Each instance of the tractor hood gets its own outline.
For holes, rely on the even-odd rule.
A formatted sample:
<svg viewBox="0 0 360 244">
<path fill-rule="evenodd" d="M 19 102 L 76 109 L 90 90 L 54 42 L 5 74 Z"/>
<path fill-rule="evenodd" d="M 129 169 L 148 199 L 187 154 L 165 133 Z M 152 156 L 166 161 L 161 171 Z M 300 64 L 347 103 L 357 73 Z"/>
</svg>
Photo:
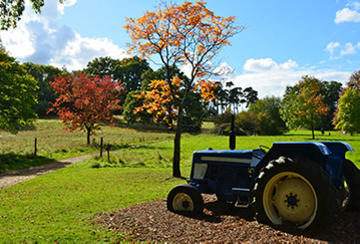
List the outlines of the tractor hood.
<svg viewBox="0 0 360 244">
<path fill-rule="evenodd" d="M 207 150 L 195 151 L 193 155 L 193 162 L 198 163 L 205 163 L 238 164 L 243 164 L 247 166 L 254 166 L 262 159 L 265 154 L 262 150 L 257 149 L 255 150 Z"/>
</svg>

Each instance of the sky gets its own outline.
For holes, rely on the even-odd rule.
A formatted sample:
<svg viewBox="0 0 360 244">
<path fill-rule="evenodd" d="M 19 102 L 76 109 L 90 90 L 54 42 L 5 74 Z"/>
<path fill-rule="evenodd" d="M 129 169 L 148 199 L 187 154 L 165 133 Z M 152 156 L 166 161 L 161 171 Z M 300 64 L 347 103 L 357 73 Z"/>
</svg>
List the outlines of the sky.
<svg viewBox="0 0 360 244">
<path fill-rule="evenodd" d="M 250 86 L 259 92 L 259 97 L 272 96 L 283 96 L 286 86 L 296 84 L 305 74 L 327 81 L 335 80 L 345 84 L 352 73 L 360 69 L 360 1 L 338 0 L 207 0 L 207 7 L 217 15 L 224 17 L 235 16 L 237 25 L 246 26 L 245 30 L 230 39 L 232 45 L 224 48 L 212 62 L 215 71 L 222 75 L 217 78 L 224 82 L 231 81 L 236 85 L 244 88 Z M 137 18 L 142 16 L 146 10 L 152 11 L 161 1 L 152 0 L 66 0 L 64 4 L 59 4 L 57 0 L 46 0 L 41 15 L 35 14 L 28 3 L 18 28 L 0 32 L 0 37 L 6 50 L 20 61 L 64 67 L 70 70 L 78 70 L 84 68 L 88 62 L 97 57 L 109 56 L 113 58 L 121 59 L 135 54 L 128 54 L 126 43 L 130 41 L 128 34 L 124 28 L 127 17 Z M 154 69 L 159 67 L 150 63 Z M 180 3 L 184 1 L 174 1 Z"/>
</svg>

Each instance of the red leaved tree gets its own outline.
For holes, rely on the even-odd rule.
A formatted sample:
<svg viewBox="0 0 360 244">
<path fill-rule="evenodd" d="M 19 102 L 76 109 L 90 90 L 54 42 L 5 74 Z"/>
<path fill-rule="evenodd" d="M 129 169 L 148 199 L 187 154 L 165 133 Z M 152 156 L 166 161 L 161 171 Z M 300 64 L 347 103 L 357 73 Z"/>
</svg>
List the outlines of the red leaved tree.
<svg viewBox="0 0 360 244">
<path fill-rule="evenodd" d="M 90 145 L 90 136 L 95 134 L 95 131 L 100 129 L 100 122 L 107 122 L 111 125 L 114 125 L 113 116 L 114 112 L 120 109 L 118 98 L 122 91 L 122 85 L 118 82 L 114 82 L 111 78 L 107 77 L 100 78 L 99 76 L 91 77 L 85 74 L 73 74 L 75 75 L 65 77 L 59 76 L 50 84 L 59 96 L 49 111 L 53 111 L 57 113 L 59 117 L 71 132 L 77 129 L 79 129 L 87 132 L 87 144 Z"/>
<path fill-rule="evenodd" d="M 164 114 L 174 117 L 173 121 L 176 126 L 175 131 L 173 165 L 173 176 L 180 177 L 180 142 L 182 130 L 183 116 L 187 96 L 193 91 L 196 82 L 203 78 L 206 73 L 211 69 L 210 65 L 211 61 L 219 52 L 225 46 L 230 45 L 229 39 L 244 29 L 235 25 L 235 17 L 223 17 L 215 15 L 212 11 L 208 10 L 205 2 L 199 1 L 192 3 L 187 1 L 180 5 L 178 4 L 168 5 L 165 3 L 161 4 L 155 11 L 150 12 L 146 11 L 144 15 L 138 19 L 128 18 L 126 27 L 131 39 L 130 50 L 138 53 L 143 57 L 157 56 L 159 60 L 166 70 L 166 79 L 163 81 L 154 81 L 151 85 L 156 91 L 147 93 L 147 105 L 144 107 L 156 115 Z M 189 78 L 180 80 L 171 75 L 171 68 L 186 64 L 189 69 Z M 206 92 L 213 87 L 209 82 L 201 82 L 199 92 Z M 203 96 L 204 99 L 212 98 L 211 93 Z M 169 111 L 169 104 L 173 104 L 172 112 Z M 182 91 L 182 96 L 177 92 L 180 88 Z"/>
</svg>

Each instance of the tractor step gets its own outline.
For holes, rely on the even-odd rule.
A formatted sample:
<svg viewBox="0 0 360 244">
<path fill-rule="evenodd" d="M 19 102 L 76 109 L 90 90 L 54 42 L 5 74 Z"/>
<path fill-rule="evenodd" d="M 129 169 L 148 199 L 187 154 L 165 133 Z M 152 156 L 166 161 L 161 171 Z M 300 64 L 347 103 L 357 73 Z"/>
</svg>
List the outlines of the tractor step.
<svg viewBox="0 0 360 244">
<path fill-rule="evenodd" d="M 232 188 L 233 193 L 236 197 L 237 195 L 237 201 L 236 201 L 234 206 L 237 207 L 246 208 L 249 206 L 250 202 L 250 189 L 246 188 Z"/>
</svg>

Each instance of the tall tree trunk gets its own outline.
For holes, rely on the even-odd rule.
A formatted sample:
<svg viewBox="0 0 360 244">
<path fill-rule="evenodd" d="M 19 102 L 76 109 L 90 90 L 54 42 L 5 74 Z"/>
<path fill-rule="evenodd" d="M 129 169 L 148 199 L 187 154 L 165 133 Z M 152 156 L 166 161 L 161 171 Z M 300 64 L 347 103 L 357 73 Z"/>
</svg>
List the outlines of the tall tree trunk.
<svg viewBox="0 0 360 244">
<path fill-rule="evenodd" d="M 312 139 L 314 140 L 315 139 L 314 130 L 314 125 L 312 125 Z"/>
<path fill-rule="evenodd" d="M 191 87 L 191 85 L 189 85 L 185 90 L 184 95 L 181 102 L 179 106 L 179 109 L 177 117 L 177 124 L 175 136 L 174 141 L 174 147 L 173 166 L 173 177 L 181 177 L 180 166 L 180 155 L 181 149 L 180 151 L 181 141 L 182 126 L 183 114 L 183 110 L 185 106 L 187 96 L 190 91 Z"/>
<path fill-rule="evenodd" d="M 176 129 L 174 141 L 174 145 L 173 164 L 173 177 L 181 177 L 180 164 L 180 157 L 181 147 L 180 149 L 181 143 L 181 138 L 182 114 L 182 109 L 179 109 L 179 113 L 178 116 Z"/>
<path fill-rule="evenodd" d="M 174 143 L 174 147 L 173 164 L 173 177 L 181 177 L 180 166 L 180 150 L 181 136 L 181 132 L 179 132 L 178 127 L 175 134 Z"/>
</svg>

